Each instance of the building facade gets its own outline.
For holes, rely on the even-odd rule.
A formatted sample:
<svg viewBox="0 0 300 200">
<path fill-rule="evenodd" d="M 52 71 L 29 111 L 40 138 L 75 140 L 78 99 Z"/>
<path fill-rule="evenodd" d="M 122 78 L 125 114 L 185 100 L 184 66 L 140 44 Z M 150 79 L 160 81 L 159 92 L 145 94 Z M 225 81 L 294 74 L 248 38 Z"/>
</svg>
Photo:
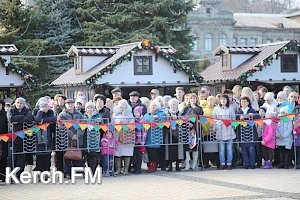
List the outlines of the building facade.
<svg viewBox="0 0 300 200">
<path fill-rule="evenodd" d="M 242 13 L 233 13 L 225 11 L 220 11 L 218 8 L 219 1 L 215 0 L 202 0 L 189 15 L 188 18 L 187 25 L 191 30 L 192 35 L 195 37 L 194 46 L 191 55 L 195 57 L 210 57 L 213 55 L 212 50 L 216 48 L 220 45 L 238 45 L 243 46 L 270 43 L 291 40 L 296 40 L 300 41 L 300 24 L 298 17 L 300 13 L 292 15 L 274 14 L 264 14 Z"/>
</svg>

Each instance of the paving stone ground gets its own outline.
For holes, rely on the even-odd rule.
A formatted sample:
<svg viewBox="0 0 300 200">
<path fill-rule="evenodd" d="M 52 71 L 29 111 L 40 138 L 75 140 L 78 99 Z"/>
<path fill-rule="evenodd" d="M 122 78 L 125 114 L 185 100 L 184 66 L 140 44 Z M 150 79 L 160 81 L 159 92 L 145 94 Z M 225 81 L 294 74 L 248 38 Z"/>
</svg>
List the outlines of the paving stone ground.
<svg viewBox="0 0 300 200">
<path fill-rule="evenodd" d="M 154 200 L 159 199 L 163 199 L 172 200 L 170 199 L 208 200 L 231 199 L 229 200 L 250 199 L 255 199 L 272 200 L 279 199 L 283 200 L 300 199 L 300 170 L 281 170 L 277 169 L 267 170 L 260 169 L 250 170 L 238 169 L 221 171 L 213 169 L 202 171 L 176 172 L 166 172 L 160 171 L 150 174 L 133 175 L 113 177 L 104 177 L 101 185 L 85 185 L 83 179 L 78 180 L 74 185 L 70 184 L 66 185 L 55 184 L 45 185 L 40 183 L 36 184 L 18 184 L 12 185 L 0 184 L 0 200 L 33 200 L 37 199 L 46 200 L 58 199 L 67 200 L 81 200 L 140 199 L 150 199 Z"/>
</svg>

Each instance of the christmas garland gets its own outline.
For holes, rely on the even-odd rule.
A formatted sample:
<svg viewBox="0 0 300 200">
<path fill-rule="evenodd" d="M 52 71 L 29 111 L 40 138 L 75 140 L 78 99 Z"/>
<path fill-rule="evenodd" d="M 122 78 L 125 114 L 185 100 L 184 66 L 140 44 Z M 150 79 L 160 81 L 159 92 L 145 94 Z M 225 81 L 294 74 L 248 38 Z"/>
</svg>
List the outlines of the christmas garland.
<svg viewBox="0 0 300 200">
<path fill-rule="evenodd" d="M 132 50 L 115 61 L 113 62 L 108 66 L 92 76 L 86 80 L 85 79 L 85 84 L 89 85 L 94 84 L 97 79 L 108 73 L 112 73 L 114 69 L 124 61 L 131 61 L 132 57 L 133 54 L 144 51 L 145 50 L 153 50 L 156 54 L 161 56 L 169 62 L 170 62 L 173 67 L 174 71 L 184 71 L 190 75 L 195 83 L 201 83 L 203 79 L 202 77 L 198 75 L 196 71 L 192 69 L 188 66 L 186 66 L 179 61 L 180 60 L 174 57 L 175 56 L 168 54 L 170 53 L 174 53 L 176 52 L 171 52 L 167 53 L 161 50 L 158 45 L 156 45 L 153 41 L 145 40 L 139 44 Z"/>
<path fill-rule="evenodd" d="M 243 84 L 247 83 L 247 79 L 250 77 L 253 77 L 253 74 L 258 71 L 261 71 L 268 66 L 270 66 L 274 59 L 278 60 L 279 56 L 286 51 L 291 50 L 300 52 L 300 43 L 299 43 L 296 41 L 292 41 L 288 43 L 288 44 L 277 51 L 263 60 L 252 68 L 246 72 L 242 74 L 241 75 L 239 78 L 242 84 Z"/>
</svg>

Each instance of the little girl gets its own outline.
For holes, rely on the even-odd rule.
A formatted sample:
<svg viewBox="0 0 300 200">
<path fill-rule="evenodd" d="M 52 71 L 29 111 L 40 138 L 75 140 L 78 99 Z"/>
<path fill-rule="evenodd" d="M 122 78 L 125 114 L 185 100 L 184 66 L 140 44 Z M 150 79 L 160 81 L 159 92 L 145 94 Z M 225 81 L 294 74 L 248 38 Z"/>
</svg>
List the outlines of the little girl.
<svg viewBox="0 0 300 200">
<path fill-rule="evenodd" d="M 145 143 L 146 135 L 143 131 L 143 129 L 141 130 L 135 129 L 135 144 L 138 145 L 134 147 L 133 158 L 132 157 L 133 163 L 133 167 L 134 169 L 132 173 L 139 174 L 141 173 L 142 157 L 142 153 L 146 152 L 145 151 L 145 147 L 139 145 L 144 145 Z M 133 111 L 136 123 L 141 123 L 144 121 L 142 116 L 143 108 L 142 106 L 136 106 Z"/>
<path fill-rule="evenodd" d="M 114 166 L 113 162 L 114 158 L 115 150 L 117 148 L 118 144 L 114 137 L 113 136 L 112 132 L 108 131 L 101 140 L 101 152 L 103 159 L 103 171 L 107 176 L 112 175 L 114 170 L 113 167 Z"/>
<path fill-rule="evenodd" d="M 296 146 L 296 168 L 299 169 L 300 169 L 300 114 L 298 114 L 298 118 L 299 119 L 295 120 L 294 124 L 294 128 L 293 133 L 294 133 L 295 141 L 294 145 Z"/>
<path fill-rule="evenodd" d="M 264 160 L 264 163 L 263 168 L 266 169 L 271 169 L 272 167 L 272 162 L 274 158 L 274 152 L 276 141 L 276 137 L 275 139 L 276 134 L 276 130 L 277 124 L 278 119 L 274 117 L 272 113 L 270 112 L 268 112 L 265 114 L 266 118 L 272 118 L 272 122 L 269 124 L 265 124 L 263 131 L 261 145 L 262 143 L 262 148 Z"/>
</svg>

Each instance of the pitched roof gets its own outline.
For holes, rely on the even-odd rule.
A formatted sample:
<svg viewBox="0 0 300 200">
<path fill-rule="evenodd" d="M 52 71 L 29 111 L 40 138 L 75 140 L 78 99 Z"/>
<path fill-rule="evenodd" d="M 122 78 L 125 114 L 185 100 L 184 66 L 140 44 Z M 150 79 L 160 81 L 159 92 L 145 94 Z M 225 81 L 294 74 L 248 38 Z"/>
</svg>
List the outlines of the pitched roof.
<svg viewBox="0 0 300 200">
<path fill-rule="evenodd" d="M 246 54 L 244 53 L 249 53 L 251 54 L 256 53 L 262 51 L 256 46 L 228 46 L 220 45 L 216 50 L 215 49 L 213 53 L 214 55 L 218 55 L 222 52 L 233 54 L 236 53 L 241 53 Z"/>
<path fill-rule="evenodd" d="M 14 55 L 18 54 L 18 50 L 14 44 L 1 44 L 0 47 L 0 55 Z"/>
<path fill-rule="evenodd" d="M 132 43 L 114 46 L 112 47 L 107 47 L 115 52 L 110 52 L 110 55 L 112 56 L 96 65 L 86 72 L 81 74 L 76 74 L 75 72 L 75 68 L 73 67 L 59 77 L 57 79 L 50 83 L 50 85 L 68 85 L 85 84 L 85 81 L 92 76 L 97 73 L 104 69 L 116 61 L 123 56 L 127 54 L 132 50 L 142 43 L 140 42 L 134 42 L 136 43 Z M 96 55 L 94 56 L 103 54 L 102 50 L 107 49 L 108 48 L 94 46 L 84 47 L 72 46 L 68 53 L 69 56 L 75 56 L 72 54 L 89 55 L 89 56 Z M 158 46 L 161 51 L 166 54 L 172 54 L 176 52 L 176 51 L 177 50 L 170 46 Z"/>
<path fill-rule="evenodd" d="M 273 43 L 255 46 L 261 51 L 255 53 L 255 54 L 237 67 L 231 70 L 223 71 L 222 68 L 222 62 L 220 58 L 218 61 L 207 68 L 202 72 L 200 74 L 206 82 L 207 81 L 218 81 L 223 80 L 221 81 L 232 80 L 238 80 L 242 73 L 244 73 L 250 70 L 255 66 L 265 59 L 272 55 L 283 47 L 287 45 L 290 41 L 285 41 L 283 42 Z"/>
<path fill-rule="evenodd" d="M 253 27 L 270 28 L 274 29 L 275 28 L 287 28 L 300 29 L 300 23 L 299 23 L 294 20 L 288 18 L 284 15 L 280 14 L 267 14 L 247 13 L 235 13 L 234 12 L 233 17 L 236 22 L 235 27 Z"/>
</svg>

